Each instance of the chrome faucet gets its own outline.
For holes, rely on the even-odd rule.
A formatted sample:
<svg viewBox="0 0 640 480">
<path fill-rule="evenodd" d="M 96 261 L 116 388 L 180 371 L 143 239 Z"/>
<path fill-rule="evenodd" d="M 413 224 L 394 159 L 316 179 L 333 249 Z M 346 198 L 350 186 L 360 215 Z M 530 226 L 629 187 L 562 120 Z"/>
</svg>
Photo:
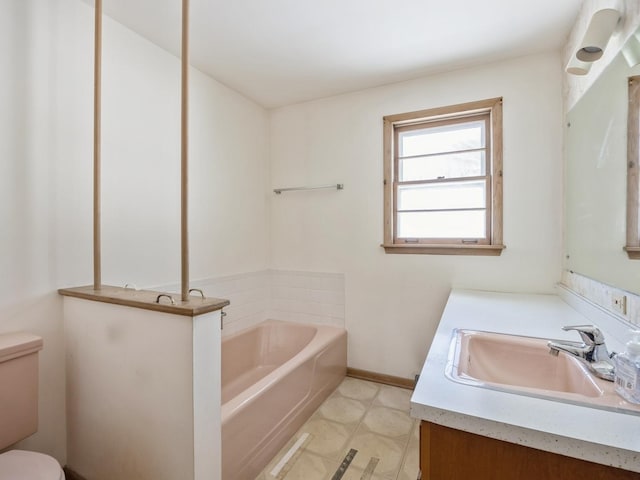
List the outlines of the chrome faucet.
<svg viewBox="0 0 640 480">
<path fill-rule="evenodd" d="M 577 331 L 584 343 L 556 341 L 549 341 L 547 345 L 550 349 L 550 354 L 557 356 L 560 350 L 577 358 L 583 363 L 598 377 L 610 381 L 614 381 L 615 364 L 611 360 L 617 353 L 609 353 L 605 344 L 604 336 L 597 326 L 593 325 L 577 325 L 575 326 L 566 326 L 562 328 L 565 331 Z"/>
</svg>

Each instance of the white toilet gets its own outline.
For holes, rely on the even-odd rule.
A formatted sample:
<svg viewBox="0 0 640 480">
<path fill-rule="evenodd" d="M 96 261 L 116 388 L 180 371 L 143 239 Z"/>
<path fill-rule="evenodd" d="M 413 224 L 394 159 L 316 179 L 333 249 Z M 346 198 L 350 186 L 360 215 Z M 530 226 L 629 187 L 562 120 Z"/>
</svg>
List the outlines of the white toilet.
<svg viewBox="0 0 640 480">
<path fill-rule="evenodd" d="M 38 424 L 38 353 L 43 344 L 41 337 L 26 333 L 0 334 L 0 407 L 0 451 L 36 432 Z M 48 455 L 29 451 L 13 450 L 0 454 L 0 480 L 64 480 L 64 473 L 56 460 Z"/>
</svg>

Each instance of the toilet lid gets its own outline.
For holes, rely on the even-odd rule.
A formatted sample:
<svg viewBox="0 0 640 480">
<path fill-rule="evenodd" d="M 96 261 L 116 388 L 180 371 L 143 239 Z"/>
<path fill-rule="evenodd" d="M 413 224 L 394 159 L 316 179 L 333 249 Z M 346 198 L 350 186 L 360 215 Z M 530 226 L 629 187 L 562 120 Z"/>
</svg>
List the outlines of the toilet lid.
<svg viewBox="0 0 640 480">
<path fill-rule="evenodd" d="M 35 452 L 16 450 L 12 450 L 0 455 L 0 480 L 64 480 L 64 475 L 60 466 L 55 459 L 47 455 Z"/>
</svg>

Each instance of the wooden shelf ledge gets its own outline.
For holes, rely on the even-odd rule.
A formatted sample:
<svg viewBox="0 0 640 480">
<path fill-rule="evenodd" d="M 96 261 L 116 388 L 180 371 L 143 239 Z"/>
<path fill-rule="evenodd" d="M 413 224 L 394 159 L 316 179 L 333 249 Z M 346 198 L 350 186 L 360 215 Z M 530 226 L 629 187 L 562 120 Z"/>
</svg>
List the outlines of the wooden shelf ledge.
<svg viewBox="0 0 640 480">
<path fill-rule="evenodd" d="M 99 290 L 95 290 L 93 285 L 58 289 L 60 295 L 79 298 L 92 301 L 107 303 L 185 316 L 193 317 L 219 310 L 230 304 L 229 300 L 224 299 L 192 297 L 186 302 L 181 301 L 181 295 L 177 293 L 169 294 L 165 292 L 146 290 L 138 290 L 127 288 L 103 285 Z M 171 295 L 175 301 L 175 305 L 170 304 L 167 298 L 162 298 L 160 303 L 156 303 L 157 296 L 162 294 Z"/>
</svg>

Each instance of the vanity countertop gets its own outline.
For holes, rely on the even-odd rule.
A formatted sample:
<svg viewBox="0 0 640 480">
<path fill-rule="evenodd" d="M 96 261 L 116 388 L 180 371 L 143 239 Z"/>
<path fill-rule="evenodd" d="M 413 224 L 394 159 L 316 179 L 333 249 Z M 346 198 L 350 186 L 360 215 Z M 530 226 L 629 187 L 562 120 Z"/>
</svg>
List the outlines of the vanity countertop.
<svg viewBox="0 0 640 480">
<path fill-rule="evenodd" d="M 513 294 L 460 290 L 452 290 L 411 400 L 411 415 L 416 418 L 457 429 L 526 446 L 633 471 L 640 472 L 640 416 L 609 411 L 509 393 L 456 383 L 444 375 L 453 329 L 462 328 L 547 338 L 578 340 L 576 332 L 563 332 L 561 326 L 596 323 L 604 333 L 610 351 L 622 351 L 626 325 L 614 319 L 600 318 L 596 321 L 590 320 L 555 295 Z"/>
</svg>

